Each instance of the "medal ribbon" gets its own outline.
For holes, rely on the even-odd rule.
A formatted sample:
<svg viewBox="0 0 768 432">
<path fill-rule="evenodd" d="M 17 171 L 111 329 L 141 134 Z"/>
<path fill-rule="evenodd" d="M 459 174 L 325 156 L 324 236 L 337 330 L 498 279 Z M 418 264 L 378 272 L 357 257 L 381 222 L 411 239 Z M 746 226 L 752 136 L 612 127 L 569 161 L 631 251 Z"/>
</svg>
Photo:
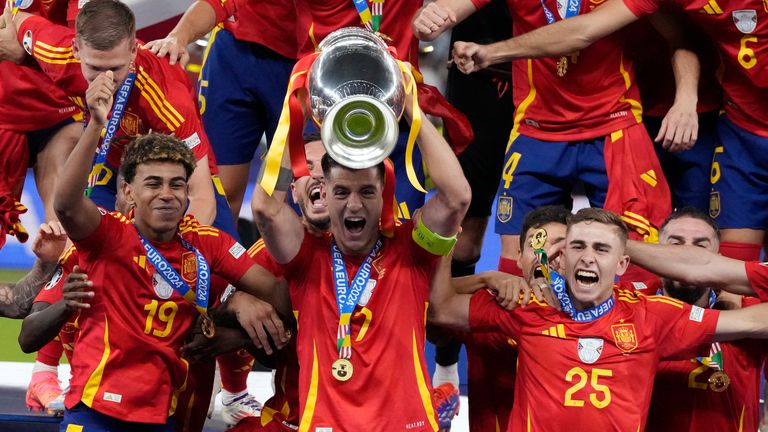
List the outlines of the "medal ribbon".
<svg viewBox="0 0 768 432">
<path fill-rule="evenodd" d="M 567 19 L 578 15 L 580 11 L 580 0 L 567 0 L 567 5 L 565 11 L 565 15 L 562 19 Z M 556 19 L 554 14 L 551 11 L 546 5 L 544 0 L 540 0 L 543 12 L 548 25 L 555 23 Z"/>
<path fill-rule="evenodd" d="M 367 0 L 352 0 L 353 3 L 360 17 L 362 23 L 369 31 L 378 32 L 381 24 L 383 12 L 383 6 L 384 0 L 372 0 L 370 9 Z"/>
<path fill-rule="evenodd" d="M 191 303 L 193 303 L 200 314 L 207 317 L 207 312 L 210 293 L 210 282 L 211 276 L 209 267 L 206 258 L 191 243 L 180 237 L 181 244 L 186 250 L 194 252 L 196 256 L 197 266 L 197 290 L 195 293 L 179 274 L 154 246 L 137 231 L 140 240 L 147 254 L 147 259 L 168 284 L 178 293 Z"/>
<path fill-rule="evenodd" d="M 351 315 L 358 303 L 360 297 L 364 290 L 371 276 L 372 263 L 381 247 L 383 242 L 379 239 L 367 256 L 355 275 L 350 290 L 348 283 L 345 261 L 341 252 L 336 245 L 335 241 L 331 241 L 332 272 L 334 279 L 335 293 L 339 318 L 339 322 L 337 334 L 337 347 L 340 358 L 349 359 L 352 353 L 351 347 L 350 326 Z"/>
<path fill-rule="evenodd" d="M 6 3 L 6 7 L 12 5 L 11 15 L 13 19 L 14 18 L 18 12 L 23 2 L 23 0 L 16 0 L 15 3 L 12 3 L 12 0 L 8 0 Z M 10 25 L 10 23 L 5 23 L 6 26 Z"/>
<path fill-rule="evenodd" d="M 86 196 L 90 196 L 91 193 L 105 164 L 111 141 L 118 129 L 120 121 L 122 117 L 128 101 L 129 96 L 135 80 L 136 72 L 132 69 L 119 88 L 115 96 L 115 100 L 111 115 L 106 127 L 106 131 L 101 145 L 97 152 L 96 160 L 88 179 L 88 186 L 86 190 Z"/>
</svg>

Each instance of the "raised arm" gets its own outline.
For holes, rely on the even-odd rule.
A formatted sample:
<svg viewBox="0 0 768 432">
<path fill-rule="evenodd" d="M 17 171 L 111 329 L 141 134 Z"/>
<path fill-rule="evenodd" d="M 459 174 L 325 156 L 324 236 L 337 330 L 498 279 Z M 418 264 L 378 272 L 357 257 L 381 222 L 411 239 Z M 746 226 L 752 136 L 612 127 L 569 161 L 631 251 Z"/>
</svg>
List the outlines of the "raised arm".
<svg viewBox="0 0 768 432">
<path fill-rule="evenodd" d="M 271 196 L 260 186 L 266 164 L 262 164 L 259 179 L 255 185 L 251 203 L 254 220 L 265 243 L 270 253 L 277 262 L 283 264 L 290 262 L 299 252 L 304 236 L 304 227 L 295 211 L 285 202 L 286 195 L 289 190 L 293 177 L 289 162 L 289 150 L 286 144 L 281 164 L 279 177 L 274 191 Z"/>
<path fill-rule="evenodd" d="M 671 59 L 676 88 L 674 103 L 664 118 L 658 134 L 655 138 L 655 142 L 662 142 L 663 147 L 671 152 L 678 152 L 690 149 L 695 144 L 698 134 L 698 117 L 697 110 L 700 64 L 697 55 L 691 50 L 692 44 L 686 36 L 681 22 L 673 13 L 666 11 L 661 11 L 649 17 L 654 27 L 667 41 L 672 54 Z"/>
<path fill-rule="evenodd" d="M 627 241 L 627 252 L 632 262 L 660 276 L 694 285 L 709 286 L 721 288 L 736 294 L 749 295 L 755 295 L 747 276 L 744 262 L 716 254 L 700 247 L 691 246 L 651 244 L 639 241 Z"/>
<path fill-rule="evenodd" d="M 189 207 L 186 213 L 194 215 L 201 224 L 212 225 L 216 217 L 217 208 L 213 186 L 211 179 L 211 174 L 208 162 L 208 156 L 204 156 L 196 162 L 196 166 L 188 181 L 189 185 Z"/>
<path fill-rule="evenodd" d="M 435 39 L 447 30 L 465 19 L 477 10 L 471 0 L 438 0 L 428 3 L 418 10 L 414 16 L 412 22 L 412 29 L 415 37 L 420 40 L 425 41 L 430 41 Z"/>
<path fill-rule="evenodd" d="M 417 141 L 422 154 L 423 161 L 435 187 L 435 193 L 425 204 L 422 208 L 420 218 L 426 228 L 433 233 L 443 237 L 448 237 L 456 235 L 469 205 L 471 198 L 471 190 L 458 161 L 450 146 L 427 118 L 423 117 Z M 413 114 L 410 104 L 406 103 L 406 115 L 410 121 Z"/>
<path fill-rule="evenodd" d="M 639 18 L 621 0 L 610 0 L 588 13 L 554 23 L 522 35 L 488 45 L 483 45 L 467 42 L 456 42 L 453 47 L 453 59 L 462 72 L 470 73 L 494 64 L 507 62 L 515 59 L 559 56 L 585 48 Z"/>
<path fill-rule="evenodd" d="M 184 67 L 189 60 L 189 54 L 186 48 L 190 43 L 202 37 L 213 29 L 217 21 L 216 12 L 211 4 L 205 0 L 197 0 L 187 9 L 178 23 L 165 38 L 152 41 L 144 46 L 154 53 L 159 57 L 168 56 L 169 61 L 172 65 L 178 62 Z"/>
<path fill-rule="evenodd" d="M 428 312 L 428 319 L 431 324 L 463 330 L 469 330 L 469 313 L 471 294 L 458 294 L 454 288 L 450 273 L 451 254 L 440 259 L 431 282 L 430 295 L 430 302 Z"/>
<path fill-rule="evenodd" d="M 768 303 L 761 304 L 739 309 L 721 311 L 718 320 L 714 339 L 717 341 L 726 341 L 747 338 L 768 339 Z"/>
<path fill-rule="evenodd" d="M 54 210 L 59 220 L 72 240 L 79 240 L 85 238 L 98 228 L 100 221 L 100 213 L 96 205 L 88 198 L 83 195 L 93 159 L 94 152 L 98 145 L 103 127 L 106 123 L 106 119 L 112 105 L 114 84 L 112 71 L 108 71 L 99 75 L 89 86 L 86 92 L 86 102 L 91 114 L 91 119 L 76 146 L 68 158 L 61 172 L 54 197 Z"/>
</svg>

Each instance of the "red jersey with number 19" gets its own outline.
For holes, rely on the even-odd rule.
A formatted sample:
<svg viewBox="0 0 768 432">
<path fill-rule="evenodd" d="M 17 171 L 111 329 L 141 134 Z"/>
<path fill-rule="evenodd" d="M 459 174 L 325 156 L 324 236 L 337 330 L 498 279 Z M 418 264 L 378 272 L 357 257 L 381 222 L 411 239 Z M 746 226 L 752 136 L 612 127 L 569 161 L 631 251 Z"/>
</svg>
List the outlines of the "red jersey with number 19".
<svg viewBox="0 0 768 432">
<path fill-rule="evenodd" d="M 352 315 L 350 324 L 352 377 L 345 381 L 337 381 L 332 374 L 332 365 L 339 357 L 337 346 L 337 333 L 339 321 L 333 272 L 330 234 L 318 237 L 306 232 L 299 253 L 290 263 L 282 266 L 289 285 L 293 307 L 298 313 L 298 357 L 301 365 L 299 382 L 302 413 L 299 431 L 380 431 L 405 430 L 417 432 L 438 430 L 431 398 L 431 388 L 424 359 L 425 325 L 430 279 L 437 259 L 415 243 L 412 237 L 413 223 L 409 221 L 396 228 L 393 238 L 382 238 L 383 245 L 373 261 L 370 278 Z M 352 280 L 365 257 L 345 257 L 346 275 Z"/>
<path fill-rule="evenodd" d="M 750 132 L 768 138 L 768 122 L 764 113 L 768 112 L 768 42 L 768 2 L 752 0 L 673 0 L 672 2 L 684 10 L 708 33 L 719 50 L 723 65 L 721 83 L 725 96 L 725 112 L 735 124 Z M 625 5 L 636 15 L 641 16 L 651 14 L 658 10 L 661 4 L 660 0 L 624 0 Z"/>
<path fill-rule="evenodd" d="M 602 316 L 590 322 L 578 322 L 549 306 L 536 305 L 507 312 L 486 291 L 473 296 L 470 306 L 470 324 L 473 331 L 499 329 L 518 342 L 519 355 L 514 405 L 509 424 L 509 430 L 546 431 L 561 430 L 567 426 L 587 430 L 616 430 L 629 431 L 644 430 L 652 387 L 652 378 L 661 359 L 686 359 L 707 352 L 715 331 L 719 312 L 690 306 L 680 301 L 661 296 L 647 296 L 626 290 L 614 289 L 615 306 Z"/>
<path fill-rule="evenodd" d="M 80 258 L 80 265 L 93 283 L 94 296 L 90 308 L 82 310 L 79 321 L 81 331 L 73 357 L 71 388 L 65 399 L 66 406 L 70 408 L 81 402 L 99 412 L 129 422 L 162 423 L 175 411 L 177 391 L 186 383 L 187 362 L 180 357 L 180 349 L 187 331 L 199 315 L 194 305 L 179 295 L 151 264 L 133 223 L 120 214 L 103 212 L 99 227 L 89 237 L 75 242 Z M 179 224 L 179 233 L 206 258 L 210 273 L 218 275 L 235 284 L 253 264 L 242 246 L 226 234 L 214 228 L 200 225 L 190 215 Z M 196 289 L 198 265 L 195 253 L 184 248 L 177 237 L 172 242 L 152 244 L 192 289 Z M 212 291 L 209 299 L 214 299 L 221 294 Z"/>
</svg>

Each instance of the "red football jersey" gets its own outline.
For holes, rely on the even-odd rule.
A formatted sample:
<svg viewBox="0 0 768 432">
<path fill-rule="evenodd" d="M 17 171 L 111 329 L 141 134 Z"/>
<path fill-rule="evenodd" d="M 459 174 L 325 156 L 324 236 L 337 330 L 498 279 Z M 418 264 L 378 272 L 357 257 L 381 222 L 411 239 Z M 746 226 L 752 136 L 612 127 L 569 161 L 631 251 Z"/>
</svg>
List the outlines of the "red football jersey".
<svg viewBox="0 0 768 432">
<path fill-rule="evenodd" d="M 136 79 L 132 89 L 116 136 L 146 134 L 150 130 L 161 133 L 172 134 L 181 139 L 192 149 L 197 159 L 207 155 L 212 174 L 218 174 L 215 159 L 198 113 L 196 102 L 192 98 L 188 81 L 179 65 L 172 66 L 164 59 L 159 58 L 139 44 L 135 61 Z M 32 55 L 45 74 L 69 96 L 76 99 L 80 107 L 84 107 L 84 97 L 88 84 L 82 74 L 80 62 L 73 57 L 72 46 L 74 30 L 59 26 L 39 17 L 30 17 L 23 22 L 18 33 L 20 40 L 27 39 Z M 110 147 L 108 161 L 118 168 L 124 147 L 115 139 Z"/>
<path fill-rule="evenodd" d="M 297 55 L 298 43 L 295 37 L 297 23 L 296 10 L 292 1 L 280 0 L 266 0 L 258 2 L 250 0 L 207 0 L 216 13 L 216 21 L 229 31 L 239 40 L 258 43 L 286 57 L 295 59 Z"/>
<path fill-rule="evenodd" d="M 71 391 L 66 396 L 66 406 L 70 408 L 81 401 L 96 411 L 127 421 L 154 423 L 164 423 L 176 406 L 175 400 L 187 377 L 187 362 L 180 357 L 180 349 L 187 331 L 199 315 L 194 305 L 183 298 L 168 284 L 149 261 L 133 224 L 121 214 L 104 212 L 98 229 L 87 238 L 75 242 L 80 256 L 80 265 L 93 283 L 94 296 L 90 308 L 81 311 L 79 322 L 81 332 L 72 361 Z M 242 246 L 226 234 L 212 227 L 200 225 L 188 215 L 179 225 L 179 233 L 205 256 L 211 272 L 223 277 L 230 283 L 236 283 L 253 264 Z M 196 288 L 197 262 L 194 252 L 186 250 L 177 238 L 168 243 L 151 243 L 192 288 Z M 212 289 L 210 295 L 212 300 L 220 294 Z"/>
<path fill-rule="evenodd" d="M 330 33 L 343 27 L 362 27 L 362 22 L 360 16 L 351 0 L 295 0 L 296 8 L 299 15 L 299 26 L 303 29 L 308 29 L 308 34 L 304 34 L 304 39 L 299 39 L 299 58 L 314 52 L 319 43 Z M 383 10 L 380 32 L 390 38 L 387 42 L 397 49 L 397 57 L 401 60 L 410 62 L 414 67 L 418 68 L 418 41 L 413 35 L 410 23 L 417 10 L 422 6 L 422 1 L 406 0 L 390 0 L 382 3 Z"/>
<path fill-rule="evenodd" d="M 668 49 L 668 43 L 653 27 L 647 18 L 633 24 L 629 32 L 627 55 L 634 59 L 635 70 L 645 116 L 664 117 L 674 103 L 676 87 L 671 62 L 671 54 Z M 700 62 L 700 72 L 697 111 L 701 113 L 717 110 L 722 106 L 722 91 L 716 75 L 719 62 L 716 48 L 707 35 L 691 25 L 686 25 L 685 30 L 694 41 L 694 47 Z M 690 20 L 684 15 L 680 15 L 679 20 Z"/>
<path fill-rule="evenodd" d="M 558 58 L 523 59 L 512 61 L 513 87 L 513 96 L 516 109 L 514 131 L 540 140 L 559 141 L 571 141 L 601 137 L 642 121 L 642 110 L 639 93 L 634 78 L 632 59 L 624 54 L 626 32 L 620 31 L 610 36 L 599 40 L 589 47 L 567 57 L 567 71 L 561 77 L 558 73 Z M 542 6 L 543 3 L 556 21 L 565 15 L 568 1 L 546 0 L 508 0 L 508 6 L 512 17 L 514 37 L 547 25 L 547 16 Z M 601 3 L 601 0 L 580 1 L 579 13 L 586 13 Z M 491 0 L 471 0 L 479 9 Z M 563 5 L 563 14 L 558 11 L 558 5 Z"/>
<path fill-rule="evenodd" d="M 768 262 L 745 262 L 745 268 L 748 279 L 752 288 L 762 302 L 768 302 Z"/>
<path fill-rule="evenodd" d="M 0 74 L 3 78 L 3 83 L 0 87 L 0 128 L 18 132 L 29 132 L 50 127 L 82 112 L 45 74 L 33 67 L 17 65 L 8 61 L 2 61 L 0 65 Z"/>
<path fill-rule="evenodd" d="M 768 7 L 765 2 L 758 2 L 747 0 L 724 1 L 720 0 L 673 0 L 673 4 L 684 10 L 709 34 L 719 50 L 723 66 L 721 81 L 725 97 L 725 112 L 734 123 L 750 132 L 768 138 L 768 122 L 764 114 L 768 109 L 768 67 L 765 59 L 768 54 L 768 46 L 764 43 L 768 33 Z M 623 0 L 627 7 L 637 16 L 649 15 L 659 9 L 660 0 Z"/>
<path fill-rule="evenodd" d="M 655 431 L 685 431 L 696 432 L 704 430 L 713 430 L 725 432 L 754 431 L 758 430 L 760 415 L 760 389 L 762 368 L 767 354 L 765 341 L 748 339 L 730 342 L 722 342 L 718 344 L 722 351 L 723 367 L 730 380 L 730 385 L 724 392 L 716 392 L 711 389 L 707 381 L 716 370 L 709 366 L 710 361 L 708 356 L 699 361 L 695 358 L 687 360 L 661 362 L 657 372 L 648 418 L 648 429 Z M 746 307 L 760 303 L 756 298 L 743 298 L 741 307 Z"/>
<path fill-rule="evenodd" d="M 34 302 L 44 302 L 50 304 L 54 304 L 63 298 L 63 286 L 67 277 L 78 263 L 78 254 L 75 246 L 71 246 L 61 256 L 56 270 L 50 281 L 44 286 L 35 298 Z M 59 333 L 58 338 L 62 345 L 68 361 L 72 362 L 72 354 L 77 337 L 79 333 L 79 312 L 73 314 L 64 324 Z"/>
<path fill-rule="evenodd" d="M 472 332 L 465 335 L 462 339 L 465 345 L 467 360 L 467 375 L 469 410 L 469 425 L 471 431 L 497 431 L 506 430 L 514 400 L 514 393 L 518 352 L 517 351 L 517 342 L 497 332 Z"/>
<path fill-rule="evenodd" d="M 294 337 L 289 344 L 274 354 L 276 366 L 274 380 L 274 394 L 264 405 L 259 421 L 251 421 L 247 427 L 243 426 L 243 431 L 276 430 L 294 431 L 299 423 L 299 365 L 296 347 L 296 339 Z M 265 247 L 263 239 L 259 239 L 248 251 L 249 256 L 258 264 L 278 278 L 282 277 L 282 270 Z"/>
<path fill-rule="evenodd" d="M 662 296 L 648 296 L 617 288 L 614 292 L 615 305 L 608 313 L 591 322 L 578 322 L 548 306 L 536 305 L 507 312 L 487 293 L 473 297 L 470 306 L 470 323 L 473 331 L 499 329 L 518 342 L 519 352 L 515 402 L 508 426 L 510 430 L 548 431 L 559 430 L 567 426 L 587 430 L 644 430 L 651 393 L 651 380 L 661 359 L 683 359 L 707 352 L 715 331 L 719 311 L 702 309 Z"/>
<path fill-rule="evenodd" d="M 337 336 L 339 317 L 335 293 L 329 234 L 318 238 L 306 232 L 299 254 L 289 263 L 282 266 L 290 288 L 293 307 L 297 312 L 298 327 L 297 344 L 301 366 L 299 384 L 301 409 L 300 431 L 340 430 L 351 431 L 436 431 L 438 426 L 431 398 L 431 387 L 424 359 L 425 325 L 431 275 L 437 258 L 416 245 L 412 238 L 413 222 L 409 221 L 396 228 L 393 238 L 382 238 L 383 245 L 373 262 L 370 278 L 350 319 L 353 375 L 347 382 L 337 381 L 332 375 L 332 364 L 338 359 Z M 347 278 L 354 276 L 365 257 L 345 257 Z"/>
</svg>

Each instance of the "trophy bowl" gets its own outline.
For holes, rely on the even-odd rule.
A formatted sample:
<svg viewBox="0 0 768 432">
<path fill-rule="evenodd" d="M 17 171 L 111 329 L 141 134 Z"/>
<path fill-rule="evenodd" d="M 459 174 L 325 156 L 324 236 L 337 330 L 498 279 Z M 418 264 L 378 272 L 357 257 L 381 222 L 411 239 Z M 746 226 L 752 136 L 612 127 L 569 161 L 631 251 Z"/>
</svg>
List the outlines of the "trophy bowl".
<svg viewBox="0 0 768 432">
<path fill-rule="evenodd" d="M 361 28 L 349 27 L 337 30 L 326 37 L 319 45 L 320 53 L 309 72 L 310 111 L 315 122 L 321 125 L 321 137 L 329 155 L 343 165 L 356 169 L 371 167 L 383 161 L 394 149 L 399 134 L 398 121 L 403 112 L 405 98 L 402 73 L 383 40 L 373 33 Z"/>
</svg>

